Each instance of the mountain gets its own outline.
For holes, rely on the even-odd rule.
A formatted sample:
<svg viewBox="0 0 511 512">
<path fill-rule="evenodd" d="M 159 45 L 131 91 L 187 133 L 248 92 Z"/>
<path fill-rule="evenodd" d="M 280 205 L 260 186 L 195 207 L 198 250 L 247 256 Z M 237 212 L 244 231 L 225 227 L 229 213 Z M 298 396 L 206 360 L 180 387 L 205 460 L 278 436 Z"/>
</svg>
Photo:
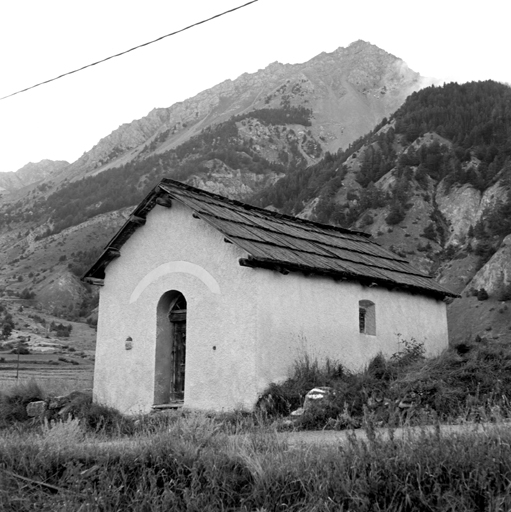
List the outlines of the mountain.
<svg viewBox="0 0 511 512">
<path fill-rule="evenodd" d="M 320 221 L 367 230 L 379 242 L 411 260 L 416 266 L 437 276 L 438 280 L 462 296 L 449 305 L 451 340 L 457 343 L 476 336 L 511 340 L 511 312 L 505 302 L 511 299 L 511 91 L 507 85 L 489 81 L 427 88 L 412 94 L 395 114 L 378 125 L 367 135 L 354 142 L 349 149 L 330 156 L 314 166 L 290 174 L 252 198 L 256 204 Z"/>
<path fill-rule="evenodd" d="M 59 161 L 43 160 L 37 163 L 29 163 L 17 171 L 15 172 L 4 172 L 0 173 L 0 192 L 11 192 L 22 188 L 32 184 L 49 178 L 59 173 L 60 171 L 69 166 L 69 163 L 65 161 Z"/>
<path fill-rule="evenodd" d="M 298 141 L 298 149 L 305 165 L 317 161 L 325 151 L 334 152 L 370 130 L 376 123 L 399 107 L 408 95 L 422 86 L 425 79 L 408 68 L 402 60 L 364 41 L 358 41 L 345 48 L 340 48 L 331 53 L 323 53 L 302 64 L 281 64 L 276 62 L 253 74 L 244 74 L 233 81 L 227 80 L 185 101 L 166 108 L 155 109 L 146 117 L 121 126 L 71 165 L 65 175 L 71 180 L 145 159 L 153 155 L 162 155 L 186 142 L 207 128 L 256 110 L 301 107 L 312 110 L 311 122 L 306 131 L 306 141 Z M 271 161 L 276 161 L 276 155 L 272 154 L 271 143 L 261 147 L 261 155 Z M 306 146 L 317 145 L 316 151 L 307 151 Z"/>
<path fill-rule="evenodd" d="M 448 305 L 453 340 L 457 342 L 473 336 L 508 338 L 511 321 L 505 300 L 511 296 L 510 237 L 511 112 L 509 87 L 492 82 L 422 88 L 426 82 L 400 60 L 370 44 L 361 41 L 297 65 L 270 64 L 266 69 L 228 81 L 167 109 L 154 109 L 147 117 L 120 127 L 77 160 L 38 182 L 3 197 L 0 209 L 0 292 L 10 296 L 35 297 L 43 308 L 70 319 L 83 318 L 95 307 L 96 294 L 77 279 L 96 258 L 102 246 L 125 221 L 131 209 L 161 177 L 168 176 L 217 193 L 292 214 L 370 232 L 377 241 L 410 259 L 416 266 L 432 274 L 462 296 Z"/>
<path fill-rule="evenodd" d="M 0 210 L 0 228 L 5 227 L 6 239 L 21 220 L 20 230 L 30 230 L 36 238 L 48 237 L 102 214 L 135 205 L 162 176 L 169 176 L 218 193 L 245 200 L 276 182 L 289 173 L 320 161 L 324 156 L 347 145 L 399 106 L 410 92 L 421 87 L 423 80 L 418 73 L 411 71 L 403 61 L 368 43 L 357 41 L 348 47 L 320 55 L 303 64 L 289 65 L 274 63 L 256 73 L 243 75 L 233 81 L 228 80 L 190 99 L 165 109 L 155 109 L 145 118 L 121 126 L 75 162 L 23 192 L 5 198 Z"/>
</svg>

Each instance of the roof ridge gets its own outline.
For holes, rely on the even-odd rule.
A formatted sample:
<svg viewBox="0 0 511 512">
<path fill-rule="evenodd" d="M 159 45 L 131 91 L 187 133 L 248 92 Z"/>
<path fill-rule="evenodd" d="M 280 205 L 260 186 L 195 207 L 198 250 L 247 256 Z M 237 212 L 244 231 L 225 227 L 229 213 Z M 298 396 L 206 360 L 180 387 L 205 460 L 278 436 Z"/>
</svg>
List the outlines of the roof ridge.
<svg viewBox="0 0 511 512">
<path fill-rule="evenodd" d="M 189 191 L 195 192 L 201 195 L 209 196 L 220 201 L 224 204 L 231 204 L 242 208 L 246 210 L 252 210 L 260 213 L 265 216 L 272 217 L 276 219 L 283 219 L 300 224 L 306 224 L 342 233 L 358 235 L 364 238 L 371 238 L 370 234 L 364 232 L 317 222 L 289 215 L 259 207 L 233 199 L 227 198 L 223 196 L 176 181 L 169 178 L 163 178 L 158 185 L 166 192 L 173 193 L 162 186 L 163 183 Z"/>
</svg>

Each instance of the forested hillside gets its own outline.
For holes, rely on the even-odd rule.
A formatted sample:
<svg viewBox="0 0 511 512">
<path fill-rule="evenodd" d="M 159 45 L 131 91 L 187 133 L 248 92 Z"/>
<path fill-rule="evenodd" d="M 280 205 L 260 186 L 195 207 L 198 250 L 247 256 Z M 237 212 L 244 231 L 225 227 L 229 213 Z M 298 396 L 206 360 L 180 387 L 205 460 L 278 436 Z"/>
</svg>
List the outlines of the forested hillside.
<svg viewBox="0 0 511 512">
<path fill-rule="evenodd" d="M 511 177 L 511 88 L 493 81 L 460 84 L 451 83 L 439 88 L 433 86 L 412 94 L 401 108 L 389 119 L 385 119 L 370 133 L 351 144 L 347 150 L 340 150 L 334 155 L 329 154 L 319 163 L 306 169 L 296 171 L 269 188 L 256 195 L 253 199 L 263 206 L 272 205 L 288 213 L 300 213 L 306 202 L 315 197 L 321 198 L 315 209 L 316 219 L 349 227 L 365 210 L 391 202 L 397 209 L 399 203 L 405 208 L 407 183 L 413 178 L 419 185 L 427 186 L 428 177 L 438 182 L 443 180 L 446 187 L 469 184 L 482 192 L 500 179 Z M 348 170 L 346 163 L 354 156 L 358 156 L 358 166 L 356 178 L 358 200 L 356 206 L 339 204 L 333 197 L 342 184 Z M 397 177 L 395 197 L 387 195 L 381 197 L 372 186 L 393 168 Z M 445 144 L 435 140 L 417 147 L 411 143 L 428 133 L 435 133 L 445 139 Z M 509 230 L 507 221 L 501 230 Z"/>
<path fill-rule="evenodd" d="M 412 94 L 396 113 L 378 125 L 370 133 L 351 144 L 347 150 L 328 155 L 318 164 L 291 173 L 272 186 L 253 196 L 251 200 L 260 206 L 277 208 L 286 213 L 304 216 L 319 221 L 368 231 L 381 243 L 409 259 L 417 266 L 436 275 L 439 280 L 463 296 L 449 308 L 461 322 L 452 321 L 458 341 L 480 331 L 484 322 L 490 335 L 501 336 L 511 319 L 506 308 L 488 306 L 483 322 L 478 320 L 487 299 L 505 301 L 511 299 L 511 176 L 511 90 L 508 86 L 491 81 L 459 85 L 454 83 L 438 87 L 430 87 Z M 500 326 L 493 330 L 492 323 Z"/>
</svg>

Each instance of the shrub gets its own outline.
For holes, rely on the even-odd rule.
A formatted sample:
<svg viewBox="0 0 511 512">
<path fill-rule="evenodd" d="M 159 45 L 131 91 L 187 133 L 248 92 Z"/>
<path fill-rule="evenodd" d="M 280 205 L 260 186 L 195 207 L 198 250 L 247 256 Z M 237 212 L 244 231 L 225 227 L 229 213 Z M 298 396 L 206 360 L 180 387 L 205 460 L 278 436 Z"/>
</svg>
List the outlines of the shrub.
<svg viewBox="0 0 511 512">
<path fill-rule="evenodd" d="M 381 353 L 371 360 L 364 372 L 353 373 L 344 369 L 336 375 L 326 372 L 324 367 L 313 361 L 304 367 L 300 364 L 292 376 L 282 384 L 272 384 L 263 397 L 271 395 L 274 405 L 273 414 L 286 414 L 302 405 L 304 396 L 311 388 L 319 386 L 330 386 L 335 392 L 331 400 L 309 407 L 295 424 L 298 428 L 345 428 L 361 423 L 365 416 L 365 409 L 369 408 L 371 417 L 383 425 L 398 425 L 404 421 L 419 424 L 424 421 L 483 418 L 493 419 L 497 410 L 502 417 L 511 417 L 511 405 L 508 398 L 511 394 L 511 347 L 503 343 L 481 341 L 476 344 L 466 343 L 461 346 L 449 349 L 439 356 L 431 359 L 424 358 L 424 344 L 413 339 L 407 340 L 399 338 L 402 349 L 387 360 Z M 399 408 L 403 400 L 413 403 L 411 407 Z M 298 378 L 305 373 L 311 380 Z"/>
<path fill-rule="evenodd" d="M 505 285 L 501 291 L 498 297 L 499 302 L 500 301 L 510 301 L 511 299 L 511 283 Z"/>
<path fill-rule="evenodd" d="M 487 292 L 484 288 L 482 288 L 477 291 L 477 299 L 480 301 L 484 301 L 489 299 L 489 296 Z"/>
<path fill-rule="evenodd" d="M 28 418 L 26 410 L 27 404 L 33 401 L 44 400 L 44 393 L 36 382 L 32 380 L 28 382 L 15 385 L 7 392 L 0 394 L 0 425 L 4 424 L 4 426 L 15 421 L 23 421 Z"/>
<path fill-rule="evenodd" d="M 402 350 L 396 353 L 391 356 L 391 361 L 395 363 L 400 366 L 405 366 L 415 362 L 424 358 L 425 350 L 424 343 L 418 341 L 414 338 L 409 339 L 411 340 L 402 339 L 400 334 L 397 334 L 398 340 L 398 344 L 402 346 Z"/>
<path fill-rule="evenodd" d="M 366 213 L 361 220 L 360 227 L 362 228 L 370 225 L 374 223 L 374 218 L 370 213 Z"/>
<path fill-rule="evenodd" d="M 422 236 L 433 241 L 436 241 L 437 237 L 437 231 L 435 226 L 432 222 L 426 226 L 422 234 Z"/>
<path fill-rule="evenodd" d="M 367 367 L 367 373 L 377 379 L 387 381 L 391 380 L 394 374 L 391 367 L 386 360 L 383 354 L 380 352 L 370 361 Z"/>
<path fill-rule="evenodd" d="M 81 424 L 91 431 L 109 434 L 130 434 L 134 432 L 134 427 L 133 420 L 123 416 L 118 410 L 96 403 L 92 403 L 92 395 L 78 392 L 66 408 L 69 415 L 80 420 Z"/>
<path fill-rule="evenodd" d="M 11 350 L 10 353 L 23 355 L 27 355 L 30 354 L 30 350 L 26 347 L 24 346 L 20 346 Z"/>
<path fill-rule="evenodd" d="M 281 384 L 270 384 L 268 388 L 263 393 L 257 402 L 256 407 L 271 416 L 276 415 L 285 415 L 302 406 L 305 396 L 313 387 L 322 386 L 330 386 L 337 379 L 344 374 L 345 370 L 339 362 L 328 359 L 327 358 L 322 366 L 319 361 L 311 358 L 306 353 L 295 362 L 292 371 L 292 376 Z"/>
<path fill-rule="evenodd" d="M 474 251 L 475 254 L 480 257 L 482 264 L 486 263 L 496 252 L 496 248 L 487 240 L 483 240 L 478 243 Z"/>
<path fill-rule="evenodd" d="M 35 298 L 35 292 L 28 290 L 30 289 L 25 288 L 19 295 L 21 299 L 30 300 Z"/>
<path fill-rule="evenodd" d="M 406 211 L 400 203 L 395 203 L 391 208 L 390 212 L 385 219 L 386 222 L 389 226 L 398 224 L 405 219 L 406 215 Z"/>
</svg>

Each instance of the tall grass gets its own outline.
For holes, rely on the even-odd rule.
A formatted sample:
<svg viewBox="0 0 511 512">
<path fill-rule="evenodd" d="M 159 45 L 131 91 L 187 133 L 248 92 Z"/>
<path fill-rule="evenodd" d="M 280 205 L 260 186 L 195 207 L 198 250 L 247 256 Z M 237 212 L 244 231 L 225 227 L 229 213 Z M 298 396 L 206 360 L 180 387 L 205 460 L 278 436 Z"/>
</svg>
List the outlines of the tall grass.
<svg viewBox="0 0 511 512">
<path fill-rule="evenodd" d="M 227 436 L 212 418 L 197 414 L 178 418 L 166 433 L 133 440 L 129 445 L 113 443 L 93 444 L 78 432 L 72 423 L 59 427 L 63 442 L 48 441 L 49 431 L 23 438 L 12 433 L 0 442 L 0 510 L 130 510 L 165 511 L 200 510 L 273 511 L 390 510 L 394 511 L 509 510 L 511 506 L 511 432 L 498 426 L 479 434 L 467 432 L 463 435 L 443 436 L 440 431 L 424 432 L 417 437 L 385 440 L 372 431 L 365 442 L 352 436 L 348 442 L 326 447 L 289 447 L 284 439 L 274 433 L 261 431 L 243 436 Z"/>
<path fill-rule="evenodd" d="M 259 406 L 270 416 L 286 415 L 301 406 L 308 391 L 317 386 L 330 386 L 334 392 L 333 396 L 319 407 L 312 407 L 294 424 L 299 428 L 342 428 L 360 426 L 367 408 L 371 408 L 374 418 L 382 425 L 421 424 L 425 421 L 434 422 L 438 419 L 444 421 L 483 420 L 498 416 L 511 417 L 511 348 L 508 344 L 490 343 L 477 343 L 452 348 L 437 357 L 429 359 L 424 358 L 420 345 L 413 341 L 406 343 L 403 351 L 387 359 L 380 354 L 371 360 L 365 370 L 357 373 L 351 372 L 338 363 L 330 361 L 321 364 L 305 356 L 296 362 L 290 378 L 281 384 L 271 384 L 260 399 Z M 411 407 L 399 408 L 398 404 L 404 401 L 411 403 Z M 381 401 L 381 406 L 370 407 L 375 404 L 375 397 Z"/>
<path fill-rule="evenodd" d="M 511 433 L 506 425 L 498 423 L 482 431 L 446 435 L 439 429 L 426 429 L 409 436 L 380 436 L 374 424 L 381 419 L 367 409 L 365 399 L 374 388 L 394 398 L 413 391 L 440 419 L 446 397 L 452 397 L 448 405 L 453 411 L 486 413 L 492 411 L 494 420 L 506 415 L 507 397 L 511 387 L 511 354 L 506 346 L 482 344 L 461 352 L 453 349 L 433 360 L 407 354 L 388 360 L 378 355 L 361 374 L 350 373 L 332 360 L 323 366 L 307 357 L 296 363 L 294 379 L 273 388 L 285 400 L 301 399 L 310 388 L 320 385 L 333 387 L 337 394 L 329 407 L 304 416 L 302 425 L 316 426 L 320 420 L 337 428 L 363 424 L 367 434 L 366 440 L 348 434 L 348 441 L 310 446 L 289 444 L 285 436 L 265 424 L 265 414 L 232 413 L 216 415 L 187 411 L 125 419 L 115 411 L 93 404 L 83 396 L 75 402 L 72 417 L 35 423 L 27 430 L 22 420 L 12 419 L 0 437 L 0 510 L 97 511 L 131 510 L 136 511 L 329 511 L 334 510 L 379 511 L 493 511 L 511 509 Z M 46 394 L 33 382 L 4 392 L 0 400 L 3 414 Z"/>
</svg>

